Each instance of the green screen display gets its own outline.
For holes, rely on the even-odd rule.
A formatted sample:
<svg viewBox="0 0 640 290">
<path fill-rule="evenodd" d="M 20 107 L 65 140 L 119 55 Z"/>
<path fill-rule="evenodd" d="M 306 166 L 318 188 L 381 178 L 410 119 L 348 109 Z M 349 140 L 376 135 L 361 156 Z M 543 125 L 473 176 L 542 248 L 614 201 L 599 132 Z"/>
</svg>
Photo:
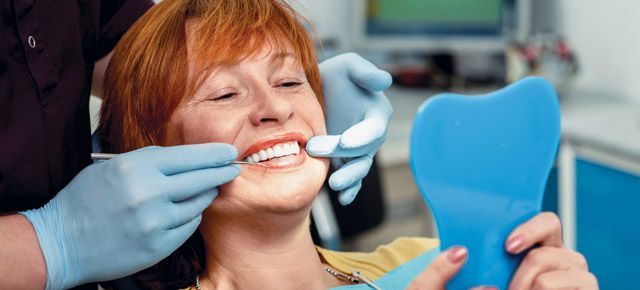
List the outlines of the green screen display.
<svg viewBox="0 0 640 290">
<path fill-rule="evenodd" d="M 370 0 L 368 8 L 370 19 L 387 23 L 419 23 L 424 24 L 431 23 L 444 25 L 451 24 L 457 25 L 468 24 L 499 25 L 501 18 L 502 0 Z"/>
</svg>

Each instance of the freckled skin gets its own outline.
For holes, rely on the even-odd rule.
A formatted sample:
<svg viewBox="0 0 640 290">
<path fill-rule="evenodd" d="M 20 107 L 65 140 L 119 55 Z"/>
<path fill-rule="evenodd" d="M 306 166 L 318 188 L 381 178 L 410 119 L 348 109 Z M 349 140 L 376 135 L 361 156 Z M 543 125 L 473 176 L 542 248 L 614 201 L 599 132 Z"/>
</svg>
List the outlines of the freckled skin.
<svg viewBox="0 0 640 290">
<path fill-rule="evenodd" d="M 268 48 L 232 66 L 220 67 L 215 70 L 192 97 L 178 107 L 167 126 L 168 145 L 219 142 L 229 143 L 235 146 L 240 154 L 256 143 L 274 136 L 290 133 L 301 133 L 307 140 L 313 136 L 326 134 L 324 115 L 316 96 L 307 81 L 303 69 L 291 53 L 284 56 L 272 52 Z M 240 218 L 249 214 L 254 215 L 294 212 L 307 213 L 317 192 L 324 182 L 328 168 L 328 159 L 311 158 L 302 151 L 300 157 L 305 159 L 298 166 L 282 169 L 266 169 L 258 166 L 242 165 L 240 176 L 233 181 L 221 187 L 219 195 L 207 211 L 213 211 L 220 215 Z"/>
</svg>

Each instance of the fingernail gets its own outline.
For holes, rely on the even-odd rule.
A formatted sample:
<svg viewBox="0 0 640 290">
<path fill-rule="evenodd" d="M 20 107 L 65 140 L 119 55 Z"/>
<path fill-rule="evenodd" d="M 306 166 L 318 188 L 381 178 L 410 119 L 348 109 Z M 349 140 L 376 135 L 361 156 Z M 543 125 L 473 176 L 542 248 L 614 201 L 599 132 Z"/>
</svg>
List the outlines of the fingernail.
<svg viewBox="0 0 640 290">
<path fill-rule="evenodd" d="M 463 247 L 455 247 L 451 249 L 447 255 L 447 258 L 451 263 L 455 264 L 459 263 L 464 260 L 467 254 L 467 249 Z"/>
<path fill-rule="evenodd" d="M 520 249 L 523 243 L 522 236 L 521 238 L 520 234 L 509 239 L 507 243 L 507 251 L 513 253 L 517 253 Z"/>
</svg>

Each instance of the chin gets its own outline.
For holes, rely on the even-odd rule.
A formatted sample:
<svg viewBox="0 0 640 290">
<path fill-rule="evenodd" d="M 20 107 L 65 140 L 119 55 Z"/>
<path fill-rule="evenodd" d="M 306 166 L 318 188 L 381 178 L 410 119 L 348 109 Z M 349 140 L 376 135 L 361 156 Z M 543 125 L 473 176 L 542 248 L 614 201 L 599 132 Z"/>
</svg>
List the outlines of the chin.
<svg viewBox="0 0 640 290">
<path fill-rule="evenodd" d="M 273 170 L 266 169 L 255 166 L 243 166 L 240 176 L 233 181 L 220 187 L 220 194 L 211 206 L 233 215 L 241 215 L 248 214 L 256 216 L 262 216 L 258 213 L 269 214 L 289 214 L 309 211 L 312 203 L 326 178 L 329 165 L 328 159 L 322 158 L 313 158 L 306 155 L 306 160 L 297 167 Z"/>
</svg>

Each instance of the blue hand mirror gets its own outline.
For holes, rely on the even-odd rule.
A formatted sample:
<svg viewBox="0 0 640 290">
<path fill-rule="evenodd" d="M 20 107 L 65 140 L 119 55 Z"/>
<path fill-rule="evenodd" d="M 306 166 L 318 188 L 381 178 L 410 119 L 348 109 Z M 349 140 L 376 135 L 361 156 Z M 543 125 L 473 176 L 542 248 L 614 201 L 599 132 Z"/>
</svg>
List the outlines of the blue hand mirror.
<svg viewBox="0 0 640 290">
<path fill-rule="evenodd" d="M 505 240 L 514 228 L 540 212 L 545 183 L 552 166 L 560 138 L 560 116 L 556 93 L 550 83 L 539 77 L 529 77 L 498 91 L 483 95 L 469 97 L 455 94 L 440 94 L 429 99 L 420 107 L 415 119 L 410 144 L 410 162 L 419 190 L 429 205 L 436 219 L 442 250 L 454 245 L 464 245 L 469 251 L 468 260 L 461 270 L 448 285 L 447 289 L 465 289 L 479 285 L 490 285 L 506 290 L 510 280 L 523 255 L 511 255 L 505 251 Z"/>
</svg>

